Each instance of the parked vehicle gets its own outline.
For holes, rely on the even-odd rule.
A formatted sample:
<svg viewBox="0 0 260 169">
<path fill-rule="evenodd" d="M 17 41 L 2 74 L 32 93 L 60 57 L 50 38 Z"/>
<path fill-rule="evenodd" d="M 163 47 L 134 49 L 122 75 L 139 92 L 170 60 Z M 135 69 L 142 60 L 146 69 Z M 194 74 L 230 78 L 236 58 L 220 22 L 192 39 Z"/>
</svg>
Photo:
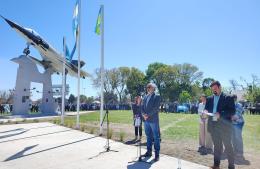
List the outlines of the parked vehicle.
<svg viewBox="0 0 260 169">
<path fill-rule="evenodd" d="M 180 113 L 181 112 L 185 112 L 185 113 L 189 111 L 189 108 L 185 105 L 178 105 L 177 108 L 177 112 Z"/>
</svg>

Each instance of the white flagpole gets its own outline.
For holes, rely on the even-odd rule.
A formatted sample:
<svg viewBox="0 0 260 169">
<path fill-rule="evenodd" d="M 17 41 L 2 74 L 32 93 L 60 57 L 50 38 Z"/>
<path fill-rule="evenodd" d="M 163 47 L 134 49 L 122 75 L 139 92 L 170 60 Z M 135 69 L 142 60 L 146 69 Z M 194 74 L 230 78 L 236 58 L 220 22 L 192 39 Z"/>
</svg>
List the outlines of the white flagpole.
<svg viewBox="0 0 260 169">
<path fill-rule="evenodd" d="M 65 70 L 66 54 L 66 40 L 64 36 L 63 38 L 63 55 L 64 53 L 63 62 L 63 66 L 62 81 L 62 96 L 61 94 L 62 98 L 61 117 L 61 123 L 63 126 L 64 122 L 64 115 L 65 99 L 65 82 L 66 84 L 65 79 L 65 75 L 66 77 Z"/>
<path fill-rule="evenodd" d="M 104 109 L 104 5 L 101 5 L 101 98 L 100 115 L 100 135 L 102 135 L 103 129 L 101 123 L 102 125 L 103 116 L 104 112 L 103 107 Z"/>
<path fill-rule="evenodd" d="M 79 5 L 78 10 L 79 8 L 78 13 L 79 17 L 78 20 L 79 18 L 78 27 L 79 27 L 78 30 L 78 39 L 77 37 L 78 41 L 77 45 L 78 47 L 78 80 L 77 95 L 77 116 L 76 123 L 76 127 L 78 130 L 80 126 L 79 125 L 79 117 L 80 101 L 80 39 L 81 23 L 81 0 L 79 0 L 79 4 L 77 5 Z"/>
</svg>

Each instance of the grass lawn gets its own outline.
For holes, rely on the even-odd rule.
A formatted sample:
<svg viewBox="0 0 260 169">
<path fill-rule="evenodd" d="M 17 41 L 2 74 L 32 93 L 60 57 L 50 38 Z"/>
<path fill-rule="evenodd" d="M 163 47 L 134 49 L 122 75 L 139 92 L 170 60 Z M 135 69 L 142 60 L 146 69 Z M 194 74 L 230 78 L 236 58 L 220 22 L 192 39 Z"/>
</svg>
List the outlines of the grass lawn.
<svg viewBox="0 0 260 169">
<path fill-rule="evenodd" d="M 205 156 L 197 152 L 198 146 L 199 120 L 199 116 L 196 114 L 170 113 L 168 114 L 164 113 L 160 113 L 160 129 L 162 138 L 161 147 L 161 153 L 193 162 L 207 166 L 212 165 L 213 155 L 209 154 Z M 260 164 L 259 158 L 260 154 L 260 115 L 248 115 L 244 115 L 245 121 L 245 125 L 243 130 L 244 150 L 244 154 L 247 162 L 241 164 L 236 167 L 238 169 L 254 169 L 259 168 Z M 134 137 L 133 116 L 132 111 L 109 111 L 110 128 L 109 133 L 109 137 L 115 140 L 123 142 L 127 144 L 136 144 L 131 141 Z M 80 115 L 80 130 L 89 133 L 99 135 L 99 123 L 100 117 L 98 111 Z M 25 121 L 21 121 L 21 123 L 38 122 L 49 121 L 60 125 L 60 117 L 56 118 L 27 120 Z M 76 116 L 65 116 L 65 126 L 73 128 L 75 127 L 76 120 Z M 226 159 L 221 162 L 221 168 L 227 168 L 228 164 Z M 104 128 L 103 137 L 106 137 L 106 122 Z M 142 143 L 146 142 L 146 138 L 143 136 Z M 9 122 L 12 123 L 20 123 L 18 122 Z M 143 148 L 145 148 L 145 144 L 143 144 Z"/>
<path fill-rule="evenodd" d="M 164 139 L 183 141 L 194 141 L 198 142 L 199 119 L 197 114 L 168 113 L 170 114 L 160 113 L 160 126 L 163 140 Z M 260 115 L 245 115 L 244 117 L 246 122 L 243 131 L 243 137 L 244 141 L 245 149 L 252 149 L 260 152 Z M 111 123 L 118 124 L 120 127 L 120 124 L 127 124 L 131 125 L 133 123 L 132 116 L 132 111 L 109 111 L 109 119 Z M 99 125 L 99 118 L 100 120 L 99 111 L 91 113 L 80 115 L 80 124 L 86 124 L 89 122 L 94 122 Z M 75 124 L 75 116 L 65 117 L 65 124 Z"/>
</svg>

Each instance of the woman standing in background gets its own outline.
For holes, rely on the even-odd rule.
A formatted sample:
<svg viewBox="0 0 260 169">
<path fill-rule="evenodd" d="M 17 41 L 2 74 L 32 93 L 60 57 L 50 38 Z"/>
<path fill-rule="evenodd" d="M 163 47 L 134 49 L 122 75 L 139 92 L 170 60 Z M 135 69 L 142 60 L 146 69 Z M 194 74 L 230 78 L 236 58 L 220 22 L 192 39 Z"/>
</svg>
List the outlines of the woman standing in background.
<svg viewBox="0 0 260 169">
<path fill-rule="evenodd" d="M 135 140 L 137 140 L 138 139 L 138 135 L 139 133 L 139 138 L 140 140 L 142 136 L 142 121 L 141 106 L 141 100 L 142 102 L 141 96 L 137 96 L 136 98 L 135 96 L 135 102 L 132 106 L 133 112 L 133 116 L 135 131 Z"/>
</svg>

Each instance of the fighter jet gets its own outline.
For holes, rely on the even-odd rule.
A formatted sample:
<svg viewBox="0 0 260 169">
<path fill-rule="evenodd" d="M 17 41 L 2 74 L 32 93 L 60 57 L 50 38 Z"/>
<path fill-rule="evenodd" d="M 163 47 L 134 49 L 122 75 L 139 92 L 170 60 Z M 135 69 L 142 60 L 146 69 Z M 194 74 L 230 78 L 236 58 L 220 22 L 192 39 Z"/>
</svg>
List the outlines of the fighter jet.
<svg viewBox="0 0 260 169">
<path fill-rule="evenodd" d="M 26 39 L 28 47 L 24 49 L 24 53 L 37 64 L 38 64 L 44 67 L 45 69 L 50 68 L 55 72 L 59 74 L 60 73 L 62 73 L 63 67 L 63 60 L 66 60 L 65 65 L 66 71 L 69 75 L 77 77 L 78 73 L 78 60 L 70 60 L 64 59 L 64 57 L 60 54 L 35 31 L 33 29 L 27 28 L 21 26 L 16 23 L 9 20 L 0 15 L 10 26 L 24 38 Z M 39 52 L 42 57 L 42 60 L 33 57 L 28 55 L 30 53 L 29 48 L 30 45 L 34 46 Z M 82 70 L 80 70 L 80 77 L 84 78 L 88 76 L 90 75 L 86 72 Z M 85 64 L 82 60 L 80 63 L 80 67 L 83 67 Z"/>
</svg>

